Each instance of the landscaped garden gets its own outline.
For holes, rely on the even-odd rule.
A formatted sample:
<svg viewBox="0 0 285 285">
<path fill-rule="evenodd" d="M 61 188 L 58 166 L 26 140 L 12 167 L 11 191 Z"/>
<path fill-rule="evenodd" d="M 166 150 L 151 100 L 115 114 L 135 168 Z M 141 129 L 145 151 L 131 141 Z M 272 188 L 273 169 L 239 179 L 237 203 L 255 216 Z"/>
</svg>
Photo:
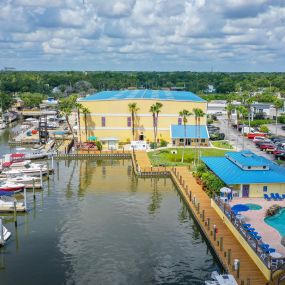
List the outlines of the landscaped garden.
<svg viewBox="0 0 285 285">
<path fill-rule="evenodd" d="M 148 155 L 151 161 L 153 166 L 173 166 L 190 165 L 192 164 L 194 160 L 195 150 L 194 148 L 186 148 L 185 151 L 184 159 L 184 163 L 181 163 L 183 148 L 177 148 L 179 149 L 172 148 L 170 149 L 165 149 L 148 152 Z M 201 148 L 201 156 L 224 156 L 225 152 L 228 150 L 224 150 L 212 148 Z"/>
<path fill-rule="evenodd" d="M 223 140 L 221 141 L 212 141 L 211 143 L 214 147 L 218 148 L 229 149 L 233 149 L 233 146 L 227 141 Z"/>
</svg>

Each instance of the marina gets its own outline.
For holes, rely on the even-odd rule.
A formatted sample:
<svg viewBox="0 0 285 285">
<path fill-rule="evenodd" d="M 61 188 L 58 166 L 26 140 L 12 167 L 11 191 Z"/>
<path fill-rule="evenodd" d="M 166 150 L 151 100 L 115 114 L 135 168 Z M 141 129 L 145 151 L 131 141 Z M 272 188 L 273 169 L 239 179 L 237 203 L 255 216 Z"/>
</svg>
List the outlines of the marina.
<svg viewBox="0 0 285 285">
<path fill-rule="evenodd" d="M 222 268 L 191 214 L 179 196 L 175 186 L 169 178 L 138 179 L 132 169 L 132 163 L 130 158 L 117 160 L 113 158 L 106 159 L 94 158 L 83 159 L 55 160 L 54 171 L 49 180 L 43 180 L 43 190 L 34 194 L 27 191 L 27 201 L 28 213 L 17 215 L 17 228 L 14 223 L 13 212 L 10 217 L 6 215 L 2 216 L 5 227 L 11 232 L 11 236 L 0 251 L 1 270 L 0 275 L 2 284 L 17 284 L 17 275 L 21 273 L 21 283 L 28 284 L 88 283 L 90 279 L 105 284 L 120 283 L 131 284 L 162 283 L 167 284 L 175 283 L 204 284 L 204 280 L 208 279 L 214 270 L 222 272 Z M 38 263 L 37 274 L 30 275 L 27 269 L 31 267 Z M 23 194 L 19 193 L 15 195 L 19 201 L 23 201 Z M 112 184 L 115 179 L 116 187 Z M 87 262 L 93 266 L 86 266 Z M 14 262 L 17 257 L 18 263 Z"/>
</svg>

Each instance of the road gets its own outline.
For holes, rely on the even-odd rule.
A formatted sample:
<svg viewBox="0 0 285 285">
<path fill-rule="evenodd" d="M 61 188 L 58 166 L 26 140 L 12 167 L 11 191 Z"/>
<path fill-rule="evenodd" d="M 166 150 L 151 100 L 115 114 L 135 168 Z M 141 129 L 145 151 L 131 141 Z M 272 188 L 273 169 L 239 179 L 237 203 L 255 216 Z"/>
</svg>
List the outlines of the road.
<svg viewBox="0 0 285 285">
<path fill-rule="evenodd" d="M 224 133 L 225 133 L 225 139 L 229 141 L 232 145 L 235 148 L 239 151 L 243 150 L 250 150 L 256 154 L 264 157 L 271 160 L 274 160 L 274 156 L 262 151 L 258 148 L 255 145 L 252 141 L 252 140 L 247 139 L 247 137 L 243 137 L 240 132 L 239 132 L 231 126 L 228 129 L 228 124 L 227 120 L 225 116 L 219 116 L 217 122 L 213 124 L 219 127 L 220 127 L 220 131 Z"/>
</svg>

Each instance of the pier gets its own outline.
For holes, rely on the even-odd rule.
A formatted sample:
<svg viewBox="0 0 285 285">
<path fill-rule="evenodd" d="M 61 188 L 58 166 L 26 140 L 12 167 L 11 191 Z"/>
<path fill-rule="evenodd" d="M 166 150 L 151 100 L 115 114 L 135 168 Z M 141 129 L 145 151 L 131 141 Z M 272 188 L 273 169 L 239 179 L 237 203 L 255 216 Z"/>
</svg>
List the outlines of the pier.
<svg viewBox="0 0 285 285">
<path fill-rule="evenodd" d="M 200 186 L 187 167 L 152 167 L 146 152 L 133 152 L 132 157 L 133 165 L 137 174 L 144 177 L 152 175 L 154 176 L 158 173 L 170 176 L 177 187 L 182 198 L 190 209 L 201 229 L 204 233 L 226 271 L 234 276 L 239 285 L 260 285 L 277 284 L 265 277 L 266 272 L 263 272 L 249 255 L 240 242 L 233 234 L 212 206 L 210 197 L 204 192 L 201 185 Z M 234 266 L 235 262 L 237 266 Z"/>
</svg>

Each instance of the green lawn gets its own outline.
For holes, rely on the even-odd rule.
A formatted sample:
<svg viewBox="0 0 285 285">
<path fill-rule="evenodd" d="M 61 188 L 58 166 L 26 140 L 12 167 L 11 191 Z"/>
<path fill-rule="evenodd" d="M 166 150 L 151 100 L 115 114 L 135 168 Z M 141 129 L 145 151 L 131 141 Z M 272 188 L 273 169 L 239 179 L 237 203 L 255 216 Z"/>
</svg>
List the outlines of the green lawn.
<svg viewBox="0 0 285 285">
<path fill-rule="evenodd" d="M 233 149 L 233 146 L 227 141 L 221 140 L 223 141 L 213 141 L 211 142 L 214 147 L 228 149 Z"/>
<path fill-rule="evenodd" d="M 185 150 L 184 163 L 181 163 L 182 152 L 182 148 L 177 149 L 173 148 L 169 149 L 166 149 L 149 152 L 148 151 L 148 155 L 151 161 L 153 166 L 166 165 L 164 166 L 186 165 L 191 165 L 193 161 L 194 157 L 194 151 L 196 151 L 192 148 L 186 148 Z M 227 152 L 226 150 L 222 150 L 211 148 L 202 148 L 201 151 L 201 155 L 204 156 L 224 156 L 225 152 Z M 177 154 L 173 154 L 172 155 L 171 150 L 177 150 Z"/>
</svg>

